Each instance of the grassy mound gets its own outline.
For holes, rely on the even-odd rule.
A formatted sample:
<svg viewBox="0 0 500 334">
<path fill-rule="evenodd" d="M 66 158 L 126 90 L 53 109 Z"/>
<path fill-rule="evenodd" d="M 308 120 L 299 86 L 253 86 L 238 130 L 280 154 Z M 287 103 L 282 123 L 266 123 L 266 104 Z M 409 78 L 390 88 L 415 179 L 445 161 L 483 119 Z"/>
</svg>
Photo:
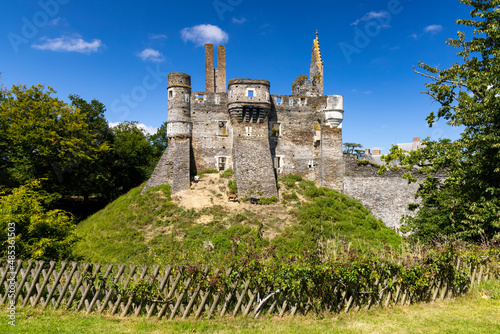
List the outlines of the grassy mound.
<svg viewBox="0 0 500 334">
<path fill-rule="evenodd" d="M 170 186 L 154 187 L 141 196 L 142 186 L 134 189 L 108 205 L 103 209 L 80 223 L 77 230 L 82 239 L 76 246 L 76 253 L 86 261 L 102 263 L 166 264 L 183 262 L 211 264 L 222 264 L 226 258 L 251 244 L 258 249 L 275 246 L 277 254 L 285 256 L 300 254 L 306 249 L 322 246 L 349 247 L 367 250 L 381 247 L 382 243 L 397 247 L 402 240 L 393 230 L 388 228 L 358 202 L 334 190 L 316 187 L 313 182 L 301 180 L 300 176 L 292 175 L 280 180 L 281 202 L 268 205 L 252 205 L 248 203 L 241 203 L 236 211 L 219 205 L 197 209 L 186 209 L 172 202 Z M 233 181 L 225 175 L 220 178 L 226 182 Z"/>
</svg>

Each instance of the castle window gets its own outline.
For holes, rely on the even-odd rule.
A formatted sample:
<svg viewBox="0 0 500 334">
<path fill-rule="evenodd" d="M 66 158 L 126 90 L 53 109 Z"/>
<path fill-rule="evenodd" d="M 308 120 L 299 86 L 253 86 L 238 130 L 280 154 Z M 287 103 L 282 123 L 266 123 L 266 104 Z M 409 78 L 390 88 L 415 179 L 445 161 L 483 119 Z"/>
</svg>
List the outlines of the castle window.
<svg viewBox="0 0 500 334">
<path fill-rule="evenodd" d="M 281 173 L 282 171 L 283 158 L 280 156 L 274 156 L 273 160 L 274 164 L 274 168 L 276 169 L 277 173 Z"/>
<path fill-rule="evenodd" d="M 271 136 L 274 137 L 280 137 L 281 135 L 281 123 L 272 123 L 271 132 Z"/>
<path fill-rule="evenodd" d="M 185 96 L 185 102 L 189 102 L 189 98 L 190 98 L 189 94 L 186 93 Z"/>
<path fill-rule="evenodd" d="M 202 94 L 198 94 L 198 99 L 199 101 L 203 101 L 204 99 L 204 95 Z"/>
<path fill-rule="evenodd" d="M 247 96 L 251 99 L 253 99 L 255 92 L 254 90 L 249 89 L 247 92 Z"/>
<path fill-rule="evenodd" d="M 291 97 L 289 100 L 289 105 L 292 106 L 293 106 L 293 100 Z"/>
<path fill-rule="evenodd" d="M 280 105 L 281 105 L 282 101 L 282 98 L 281 97 L 277 97 L 276 100 L 277 104 Z"/>
<path fill-rule="evenodd" d="M 251 136 L 252 131 L 252 127 L 245 127 L 246 131 L 246 135 L 249 136 Z"/>
<path fill-rule="evenodd" d="M 168 97 L 169 99 L 173 98 L 173 90 L 169 90 L 168 93 Z"/>
<path fill-rule="evenodd" d="M 217 166 L 217 167 L 219 171 L 224 171 L 226 168 L 226 161 L 227 161 L 226 157 L 218 157 Z"/>
<path fill-rule="evenodd" d="M 217 135 L 220 136 L 227 136 L 228 134 L 227 121 L 217 121 L 218 129 Z"/>
<path fill-rule="evenodd" d="M 310 169 L 314 168 L 314 161 L 313 160 L 309 160 L 308 163 L 308 168 Z"/>
<path fill-rule="evenodd" d="M 306 103 L 306 98 L 300 98 L 300 105 L 304 106 Z"/>
</svg>

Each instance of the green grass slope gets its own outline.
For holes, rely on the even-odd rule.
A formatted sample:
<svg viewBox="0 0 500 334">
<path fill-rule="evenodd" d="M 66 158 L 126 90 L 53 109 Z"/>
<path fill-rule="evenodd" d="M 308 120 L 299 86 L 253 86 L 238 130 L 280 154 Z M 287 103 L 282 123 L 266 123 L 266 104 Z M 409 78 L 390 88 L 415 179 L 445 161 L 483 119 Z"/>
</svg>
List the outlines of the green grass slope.
<svg viewBox="0 0 500 334">
<path fill-rule="evenodd" d="M 274 245 L 278 255 L 286 256 L 300 254 L 306 249 L 333 244 L 337 247 L 348 247 L 366 249 L 380 248 L 384 244 L 397 247 L 402 240 L 393 230 L 388 228 L 357 201 L 331 189 L 317 187 L 311 182 L 302 180 L 299 176 L 291 175 L 279 181 L 281 202 L 269 205 L 252 205 L 242 202 L 241 209 L 235 211 L 220 205 L 216 205 L 197 210 L 183 208 L 172 201 L 169 186 L 156 187 L 141 195 L 142 186 L 131 190 L 79 224 L 77 230 L 82 239 L 77 245 L 75 251 L 84 261 L 115 264 L 122 263 L 147 264 L 187 263 L 222 264 L 228 256 L 251 244 L 260 250 Z M 226 195 L 212 191 L 218 198 Z M 223 193 L 228 188 L 219 187 Z M 226 183 L 231 180 L 220 178 Z"/>
</svg>

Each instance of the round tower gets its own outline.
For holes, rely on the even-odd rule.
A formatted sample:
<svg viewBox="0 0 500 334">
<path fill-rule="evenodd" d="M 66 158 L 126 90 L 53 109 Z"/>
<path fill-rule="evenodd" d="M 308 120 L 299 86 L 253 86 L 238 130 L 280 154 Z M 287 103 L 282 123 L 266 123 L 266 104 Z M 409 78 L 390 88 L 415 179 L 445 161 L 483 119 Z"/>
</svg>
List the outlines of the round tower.
<svg viewBox="0 0 500 334">
<path fill-rule="evenodd" d="M 236 118 L 236 120 L 240 122 L 244 120 L 248 121 L 252 118 L 257 117 L 261 123 L 268 115 L 271 109 L 270 88 L 270 84 L 268 80 L 250 79 L 231 79 L 228 86 L 229 91 L 228 95 L 228 108 L 231 116 Z"/>
<path fill-rule="evenodd" d="M 191 79 L 189 75 L 182 73 L 170 73 L 168 76 L 168 108 L 167 131 L 168 138 L 191 138 L 192 127 L 190 111 L 191 89 Z"/>
</svg>

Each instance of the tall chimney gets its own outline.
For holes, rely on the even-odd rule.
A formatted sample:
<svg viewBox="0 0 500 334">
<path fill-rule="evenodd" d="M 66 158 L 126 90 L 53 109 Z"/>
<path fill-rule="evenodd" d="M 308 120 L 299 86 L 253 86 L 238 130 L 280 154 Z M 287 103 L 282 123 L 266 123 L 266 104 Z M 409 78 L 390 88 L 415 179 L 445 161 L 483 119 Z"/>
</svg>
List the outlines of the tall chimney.
<svg viewBox="0 0 500 334">
<path fill-rule="evenodd" d="M 212 44 L 205 44 L 205 69 L 206 85 L 206 89 L 205 89 L 207 93 L 214 92 L 215 92 L 215 81 L 214 58 L 214 49 Z"/>
<path fill-rule="evenodd" d="M 217 64 L 218 62 L 216 73 L 216 93 L 225 93 L 226 91 L 226 50 L 225 46 L 218 46 L 217 51 Z"/>
</svg>

